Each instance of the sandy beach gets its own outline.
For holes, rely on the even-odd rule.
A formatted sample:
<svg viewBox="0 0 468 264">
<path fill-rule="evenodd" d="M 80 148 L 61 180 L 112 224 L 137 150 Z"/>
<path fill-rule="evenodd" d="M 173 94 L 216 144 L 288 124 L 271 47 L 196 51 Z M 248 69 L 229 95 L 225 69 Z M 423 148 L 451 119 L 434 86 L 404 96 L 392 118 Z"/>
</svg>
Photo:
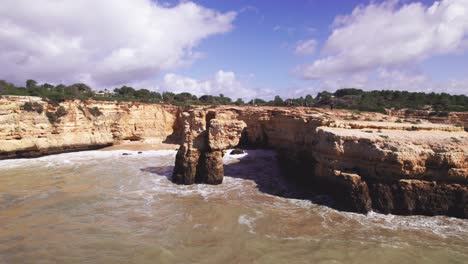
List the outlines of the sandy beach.
<svg viewBox="0 0 468 264">
<path fill-rule="evenodd" d="M 101 149 L 101 151 L 127 150 L 132 151 L 139 151 L 160 150 L 174 150 L 178 149 L 179 145 L 177 144 L 155 143 L 146 142 L 130 141 L 123 141 L 125 142 Z"/>
</svg>

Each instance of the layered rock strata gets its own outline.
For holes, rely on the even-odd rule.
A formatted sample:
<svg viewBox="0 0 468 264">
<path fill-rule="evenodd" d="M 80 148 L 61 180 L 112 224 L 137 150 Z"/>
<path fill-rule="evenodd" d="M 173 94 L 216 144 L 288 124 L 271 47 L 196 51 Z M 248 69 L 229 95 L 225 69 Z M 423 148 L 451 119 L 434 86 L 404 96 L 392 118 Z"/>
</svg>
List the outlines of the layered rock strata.
<svg viewBox="0 0 468 264">
<path fill-rule="evenodd" d="M 217 184 L 222 182 L 224 172 L 222 158 L 225 150 L 239 145 L 260 148 L 271 148 L 276 150 L 285 175 L 307 191 L 325 193 L 333 198 L 335 208 L 363 213 L 373 210 L 384 213 L 405 214 L 446 215 L 468 218 L 468 136 L 463 127 L 464 114 L 458 113 L 444 124 L 434 124 L 423 119 L 400 123 L 398 118 L 380 114 L 305 108 L 249 107 L 179 107 L 163 105 L 134 103 L 68 101 L 61 104 L 66 112 L 56 123 L 48 120 L 47 113 L 58 113 L 60 108 L 35 97 L 9 97 L 0 97 L 0 158 L 30 157 L 62 152 L 96 148 L 118 143 L 125 140 L 182 142 L 176 157 L 173 181 L 180 184 L 206 183 Z M 37 103 L 43 111 L 25 110 L 24 103 Z M 456 125 L 449 124 L 452 119 Z"/>
<path fill-rule="evenodd" d="M 183 142 L 177 153 L 175 167 L 173 175 L 173 182 L 180 184 L 190 184 L 197 183 L 218 184 L 222 183 L 224 175 L 223 162 L 222 163 L 223 151 L 238 145 L 242 132 L 246 125 L 243 121 L 237 120 L 237 116 L 234 112 L 228 111 L 217 111 L 215 110 L 205 111 L 201 109 L 197 109 L 182 113 L 183 127 Z"/>
<path fill-rule="evenodd" d="M 346 120 L 338 119 L 332 113 L 317 109 L 293 109 L 236 107 L 223 109 L 223 115 L 245 122 L 246 126 L 243 130 L 240 143 L 252 147 L 274 148 L 278 151 L 281 164 L 285 167 L 285 176 L 294 179 L 311 191 L 329 194 L 334 198 L 334 206 L 340 209 L 363 213 L 373 210 L 385 213 L 434 215 L 442 214 L 465 218 L 468 216 L 468 136 L 462 127 L 444 124 L 431 124 L 427 122 L 419 124 Z M 199 138 L 195 135 L 184 139 L 184 150 L 180 151 L 176 163 L 177 179 L 183 178 L 184 161 L 189 160 L 191 176 L 196 180 L 182 183 L 189 184 L 197 182 L 194 170 L 197 165 L 193 161 L 202 156 L 198 150 L 194 156 L 180 154 L 192 153 L 189 147 L 192 141 Z M 224 147 L 232 147 L 236 144 L 223 144 L 227 139 L 221 135 L 217 137 L 204 137 L 204 146 L 220 144 Z M 219 180 L 222 161 L 220 157 L 210 160 L 210 165 Z M 200 108 L 196 112 L 201 118 L 213 110 Z M 188 135 L 191 127 L 186 125 L 184 133 Z M 203 131 L 210 131 L 210 125 Z"/>
<path fill-rule="evenodd" d="M 29 97 L 9 96 L 0 98 L 0 159 L 24 157 L 32 157 L 63 152 L 98 148 L 111 145 L 124 140 L 144 140 L 163 141 L 172 137 L 179 140 L 177 124 L 178 108 L 172 106 L 154 105 L 134 103 L 100 102 L 94 101 L 83 102 L 77 101 L 68 101 L 60 104 L 67 113 L 56 122 L 52 123 L 47 116 L 47 113 L 55 113 L 59 107 L 48 103 L 37 97 Z M 38 104 L 41 111 L 24 110 L 25 103 Z M 92 112 L 96 107 L 99 111 Z"/>
</svg>

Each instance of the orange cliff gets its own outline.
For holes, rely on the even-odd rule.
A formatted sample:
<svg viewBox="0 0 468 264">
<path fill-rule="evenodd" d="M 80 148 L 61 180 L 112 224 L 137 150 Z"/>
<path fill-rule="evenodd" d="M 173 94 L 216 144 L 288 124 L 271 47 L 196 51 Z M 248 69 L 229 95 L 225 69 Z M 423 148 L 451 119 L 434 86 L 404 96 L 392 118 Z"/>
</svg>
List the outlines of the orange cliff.
<svg viewBox="0 0 468 264">
<path fill-rule="evenodd" d="M 176 158 L 173 181 L 180 184 L 191 184 L 198 183 L 221 184 L 224 176 L 222 158 L 226 149 L 238 146 L 275 149 L 286 176 L 312 192 L 320 192 L 330 195 L 334 200 L 334 206 L 339 209 L 363 213 L 373 210 L 384 213 L 404 214 L 447 215 L 468 219 L 468 134 L 457 120 L 457 125 L 432 123 L 422 117 L 409 122 L 399 121 L 400 117 L 373 113 L 360 113 L 338 110 L 333 111 L 311 108 L 245 107 L 179 107 L 164 105 L 133 103 L 67 101 L 61 104 L 67 112 L 57 123 L 52 124 L 46 116 L 45 111 L 55 112 L 58 108 L 34 97 L 9 97 L 0 97 L 0 158 L 30 157 L 61 152 L 97 148 L 119 143 L 124 140 L 159 142 L 176 142 L 181 144 Z M 24 102 L 36 102 L 43 106 L 44 111 L 40 113 L 21 110 Z M 96 106 L 103 114 L 95 116 L 89 111 Z"/>
<path fill-rule="evenodd" d="M 434 124 L 423 121 L 417 124 L 407 123 L 396 123 L 391 117 L 380 114 L 368 113 L 357 114 L 347 111 L 328 111 L 321 109 L 301 108 L 247 107 L 194 107 L 183 113 L 183 121 L 185 125 L 183 130 L 184 142 L 178 152 L 173 180 L 180 184 L 206 183 L 211 184 L 218 184 L 223 181 L 222 160 L 217 153 L 234 146 L 239 142 L 246 147 L 276 148 L 287 178 L 293 179 L 313 192 L 321 192 L 334 197 L 334 207 L 344 210 L 364 213 L 374 210 L 385 213 L 438 215 L 442 214 L 465 218 L 468 218 L 468 135 L 461 127 L 448 124 Z M 220 130 L 225 132 L 214 135 L 214 131 Z"/>
<path fill-rule="evenodd" d="M 170 139 L 176 135 L 174 129 L 179 109 L 173 106 L 132 103 L 101 102 L 93 101 L 84 102 L 76 101 L 68 101 L 60 104 L 67 112 L 66 116 L 61 117 L 59 122 L 52 124 L 46 116 L 46 111 L 55 112 L 58 108 L 36 97 L 10 96 L 4 97 L 0 101 L 0 158 L 33 157 L 43 155 L 63 152 L 98 148 L 115 144 L 125 140 L 144 140 L 158 142 Z M 27 102 L 36 103 L 42 106 L 42 113 L 23 110 L 22 106 Z M 103 114 L 95 116 L 89 111 L 96 106 Z"/>
</svg>

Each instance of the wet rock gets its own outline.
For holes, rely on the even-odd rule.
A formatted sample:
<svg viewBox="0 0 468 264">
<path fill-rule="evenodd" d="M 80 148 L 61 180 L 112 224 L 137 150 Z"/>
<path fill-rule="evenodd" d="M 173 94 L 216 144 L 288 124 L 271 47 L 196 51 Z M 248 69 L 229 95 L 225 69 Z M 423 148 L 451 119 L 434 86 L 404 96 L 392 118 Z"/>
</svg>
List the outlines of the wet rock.
<svg viewBox="0 0 468 264">
<path fill-rule="evenodd" d="M 372 208 L 372 202 L 367 184 L 358 174 L 352 173 L 346 173 L 334 170 L 333 174 L 323 178 L 321 182 L 321 187 L 327 190 L 327 193 L 331 194 L 336 203 L 336 207 L 343 210 L 361 213 L 368 213 Z"/>
<path fill-rule="evenodd" d="M 222 159 L 223 159 L 223 155 L 222 151 L 213 151 L 211 152 L 205 152 L 200 163 L 200 174 L 199 178 L 200 182 L 214 185 L 221 184 L 223 180 L 224 175 L 224 171 Z"/>
<path fill-rule="evenodd" d="M 198 165 L 200 158 L 201 152 L 195 149 L 189 148 L 183 146 L 178 150 L 176 157 L 176 161 L 173 174 L 172 180 L 174 183 L 188 185 L 194 184 L 196 180 Z"/>
<path fill-rule="evenodd" d="M 228 111 L 220 111 L 216 112 L 212 111 L 193 110 L 182 114 L 184 126 L 184 141 L 177 153 L 175 167 L 173 177 L 173 182 L 180 184 L 192 184 L 196 183 L 219 184 L 223 182 L 224 172 L 222 159 L 224 150 L 231 148 L 239 144 L 241 134 L 246 125 L 243 121 L 236 120 L 236 116 L 234 112 Z"/>
<path fill-rule="evenodd" d="M 245 152 L 241 149 L 235 148 L 237 149 L 232 150 L 230 153 L 230 155 L 235 155 L 244 154 Z"/>
<path fill-rule="evenodd" d="M 174 181 L 182 184 L 203 183 L 218 184 L 222 182 L 222 156 L 226 149 L 237 146 L 254 147 L 275 148 L 278 152 L 278 158 L 286 178 L 295 182 L 299 188 L 322 193 L 332 197 L 337 208 L 342 210 L 365 213 L 373 209 L 382 213 L 435 215 L 442 214 L 466 218 L 466 203 L 468 176 L 466 153 L 467 140 L 461 128 L 447 125 L 417 124 L 403 124 L 388 122 L 370 122 L 342 120 L 333 113 L 326 115 L 314 110 L 293 109 L 243 108 L 222 108 L 212 109 L 199 107 L 183 113 L 184 125 L 184 140 L 177 157 Z M 234 155 L 244 153 L 237 149 L 229 153 Z M 380 133 L 367 133 L 371 130 Z M 412 180 L 411 184 L 404 180 Z"/>
</svg>

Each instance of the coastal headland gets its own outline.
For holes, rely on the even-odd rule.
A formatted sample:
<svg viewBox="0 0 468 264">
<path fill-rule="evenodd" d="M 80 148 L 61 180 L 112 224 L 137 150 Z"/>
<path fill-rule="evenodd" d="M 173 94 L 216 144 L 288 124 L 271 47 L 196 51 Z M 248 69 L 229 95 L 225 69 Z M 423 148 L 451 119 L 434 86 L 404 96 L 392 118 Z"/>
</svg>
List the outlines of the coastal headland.
<svg viewBox="0 0 468 264">
<path fill-rule="evenodd" d="M 386 114 L 299 107 L 209 106 L 178 106 L 129 102 L 66 101 L 56 105 L 50 104 L 38 97 L 4 96 L 0 99 L 0 159 L 17 158 L 28 158 L 64 152 L 124 146 L 132 150 L 158 149 L 162 148 L 173 149 L 179 146 L 172 180 L 179 184 L 221 184 L 224 176 L 222 158 L 228 148 L 261 148 L 274 149 L 286 177 L 308 190 L 326 194 L 333 198 L 335 207 L 342 210 L 365 213 L 371 210 L 383 213 L 401 214 L 446 215 L 468 219 L 468 135 L 464 128 L 467 124 L 468 114 L 452 112 L 446 118 L 437 119 L 426 113 L 412 113 L 408 115 L 403 111 Z M 39 107 L 25 109 L 25 103 Z"/>
</svg>

